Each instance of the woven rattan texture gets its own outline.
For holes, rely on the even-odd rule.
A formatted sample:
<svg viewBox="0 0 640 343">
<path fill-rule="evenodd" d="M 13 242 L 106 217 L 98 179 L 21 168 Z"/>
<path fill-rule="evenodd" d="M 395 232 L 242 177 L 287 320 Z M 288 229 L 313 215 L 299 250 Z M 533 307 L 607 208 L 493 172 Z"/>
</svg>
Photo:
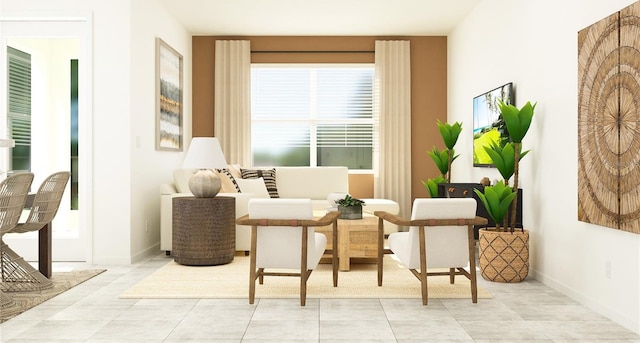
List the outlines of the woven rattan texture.
<svg viewBox="0 0 640 343">
<path fill-rule="evenodd" d="M 524 232 L 518 231 L 513 233 L 503 232 L 486 231 L 481 234 L 479 238 L 479 261 L 482 278 L 490 281 L 510 283 L 523 281 L 527 277 L 529 270 L 529 232 L 525 229 Z"/>
<path fill-rule="evenodd" d="M 175 262 L 186 265 L 215 265 L 228 263 L 232 261 L 235 253 L 235 198 L 218 196 L 211 198 L 179 197 L 173 199 L 173 256 Z"/>
</svg>

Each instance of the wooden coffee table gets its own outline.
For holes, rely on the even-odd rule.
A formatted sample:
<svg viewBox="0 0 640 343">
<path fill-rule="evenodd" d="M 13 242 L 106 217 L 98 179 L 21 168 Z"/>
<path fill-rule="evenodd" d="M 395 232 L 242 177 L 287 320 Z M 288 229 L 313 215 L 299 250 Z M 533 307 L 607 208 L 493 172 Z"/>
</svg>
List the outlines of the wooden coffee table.
<svg viewBox="0 0 640 343">
<path fill-rule="evenodd" d="M 376 259 L 378 246 L 378 217 L 364 213 L 362 219 L 338 219 L 338 249 L 339 271 L 349 271 L 351 258 L 367 258 Z M 333 241 L 332 238 L 331 226 L 326 227 L 320 227 L 316 228 L 316 232 L 324 233 L 327 237 L 327 246 L 330 247 Z"/>
</svg>

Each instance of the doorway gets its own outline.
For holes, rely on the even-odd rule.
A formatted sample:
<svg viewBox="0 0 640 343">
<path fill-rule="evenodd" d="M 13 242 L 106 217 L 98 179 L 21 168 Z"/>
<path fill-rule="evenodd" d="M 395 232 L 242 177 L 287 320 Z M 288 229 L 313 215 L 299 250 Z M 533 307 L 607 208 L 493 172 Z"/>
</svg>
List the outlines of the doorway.
<svg viewBox="0 0 640 343">
<path fill-rule="evenodd" d="M 88 195 L 90 168 L 90 108 L 91 98 L 90 77 L 91 63 L 89 46 L 90 28 L 89 20 L 67 19 L 55 20 L 23 19 L 14 19 L 3 17 L 1 24 L 1 54 L 0 96 L 8 101 L 8 50 L 19 51 L 21 57 L 30 60 L 31 79 L 30 84 L 30 139 L 27 149 L 21 141 L 21 150 L 29 149 L 30 164 L 21 163 L 16 169 L 23 169 L 26 164 L 35 176 L 31 191 L 36 192 L 41 182 L 51 173 L 64 170 L 71 171 L 73 175 L 68 185 L 58 212 L 52 224 L 53 240 L 52 257 L 54 261 L 90 261 L 91 251 L 90 199 Z M 7 234 L 4 241 L 28 261 L 36 261 L 38 254 L 37 232 L 21 234 Z M 8 108 L 2 108 L 0 119 L 1 134 L 5 137 L 11 136 L 14 130 Z M 0 170 L 12 172 L 16 163 L 12 156 L 15 148 L 0 152 Z"/>
</svg>

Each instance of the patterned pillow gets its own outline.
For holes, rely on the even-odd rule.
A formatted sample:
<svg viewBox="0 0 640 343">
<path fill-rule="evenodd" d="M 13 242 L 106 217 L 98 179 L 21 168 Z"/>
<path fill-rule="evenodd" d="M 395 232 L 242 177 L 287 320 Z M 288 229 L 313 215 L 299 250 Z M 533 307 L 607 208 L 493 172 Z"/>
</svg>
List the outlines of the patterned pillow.
<svg viewBox="0 0 640 343">
<path fill-rule="evenodd" d="M 240 193 L 240 188 L 235 179 L 229 170 L 225 168 L 226 169 L 217 169 L 215 170 L 221 179 L 221 183 L 222 187 L 221 191 L 224 193 Z"/>
<path fill-rule="evenodd" d="M 241 169 L 242 178 L 247 179 L 258 178 L 262 177 L 271 198 L 279 198 L 276 183 L 276 173 L 275 169 L 266 170 L 256 169 Z"/>
</svg>

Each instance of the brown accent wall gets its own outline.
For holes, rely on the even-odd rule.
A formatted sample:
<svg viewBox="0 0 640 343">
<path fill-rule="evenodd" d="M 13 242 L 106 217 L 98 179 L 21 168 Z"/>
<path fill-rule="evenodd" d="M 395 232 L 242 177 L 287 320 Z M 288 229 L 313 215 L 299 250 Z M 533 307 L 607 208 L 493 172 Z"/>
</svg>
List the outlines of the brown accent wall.
<svg viewBox="0 0 640 343">
<path fill-rule="evenodd" d="M 398 168 L 411 168 L 412 176 L 412 198 L 429 196 L 420 181 L 438 175 L 438 170 L 426 154 L 434 145 L 443 148 L 436 124 L 437 119 L 447 121 L 447 38 L 443 36 L 378 37 L 374 36 L 335 36 L 331 37 L 257 36 L 240 37 L 236 36 L 194 36 L 192 42 L 193 67 L 192 86 L 193 127 L 192 132 L 194 137 L 214 135 L 214 71 L 215 39 L 242 39 L 251 41 L 251 63 L 374 63 L 375 40 L 411 40 L 412 112 L 412 146 L 411 151 L 412 161 L 410 166 L 398 166 Z M 373 176 L 364 174 L 350 175 L 350 182 L 354 183 L 353 193 L 364 197 L 373 196 Z"/>
<path fill-rule="evenodd" d="M 349 194 L 356 198 L 374 198 L 373 182 L 373 174 L 371 173 L 362 174 L 358 173 L 349 174 Z"/>
</svg>

